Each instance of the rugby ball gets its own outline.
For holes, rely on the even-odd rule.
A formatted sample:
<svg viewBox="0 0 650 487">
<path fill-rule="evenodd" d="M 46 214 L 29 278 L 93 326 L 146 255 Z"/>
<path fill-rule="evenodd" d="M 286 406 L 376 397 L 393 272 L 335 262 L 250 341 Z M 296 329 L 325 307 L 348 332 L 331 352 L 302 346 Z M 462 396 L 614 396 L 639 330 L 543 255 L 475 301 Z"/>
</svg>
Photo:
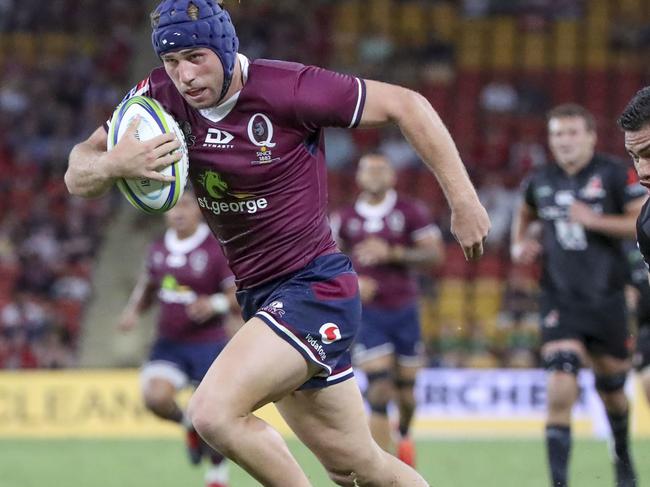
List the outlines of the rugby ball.
<svg viewBox="0 0 650 487">
<path fill-rule="evenodd" d="M 133 117 L 139 115 L 140 119 L 136 132 L 136 136 L 139 140 L 144 141 L 165 133 L 174 133 L 182 145 L 176 150 L 181 152 L 181 159 L 160 172 L 165 175 L 169 175 L 175 178 L 173 182 L 162 182 L 144 178 L 127 179 L 123 178 L 117 180 L 117 185 L 121 192 L 133 206 L 147 213 L 162 213 L 173 207 L 182 195 L 186 184 L 189 164 L 188 151 L 183 133 L 178 124 L 169 113 L 167 113 L 159 102 L 151 98 L 143 96 L 134 96 L 124 101 L 116 108 L 110 121 L 107 145 L 108 151 L 113 148 L 124 134 Z"/>
</svg>

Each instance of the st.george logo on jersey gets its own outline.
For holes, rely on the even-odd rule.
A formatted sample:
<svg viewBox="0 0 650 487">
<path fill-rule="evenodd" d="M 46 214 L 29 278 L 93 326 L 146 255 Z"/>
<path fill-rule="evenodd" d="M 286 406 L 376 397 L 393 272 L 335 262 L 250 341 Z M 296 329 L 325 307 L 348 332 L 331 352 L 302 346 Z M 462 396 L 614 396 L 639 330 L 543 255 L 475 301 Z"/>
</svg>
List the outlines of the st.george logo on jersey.
<svg viewBox="0 0 650 487">
<path fill-rule="evenodd" d="M 145 178 L 128 179 L 122 178 L 117 181 L 118 188 L 133 206 L 147 213 L 159 213 L 167 211 L 174 206 L 183 193 L 187 178 L 189 162 L 187 147 L 183 133 L 178 124 L 169 113 L 168 114 L 157 100 L 143 96 L 135 96 L 125 100 L 116 108 L 110 121 L 107 147 L 110 151 L 118 142 L 124 134 L 130 122 L 137 114 L 141 117 L 137 128 L 136 136 L 139 140 L 144 141 L 165 133 L 175 133 L 180 143 L 181 158 L 175 163 L 161 171 L 161 174 L 173 176 L 175 180 L 171 182 L 160 182 Z"/>
</svg>

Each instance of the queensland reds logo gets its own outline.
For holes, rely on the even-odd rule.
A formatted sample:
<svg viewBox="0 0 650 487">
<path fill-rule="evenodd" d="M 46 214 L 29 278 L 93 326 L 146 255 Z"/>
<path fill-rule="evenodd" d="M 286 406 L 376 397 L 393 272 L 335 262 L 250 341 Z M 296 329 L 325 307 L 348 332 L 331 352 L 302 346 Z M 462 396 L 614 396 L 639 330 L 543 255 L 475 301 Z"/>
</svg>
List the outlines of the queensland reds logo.
<svg viewBox="0 0 650 487">
<path fill-rule="evenodd" d="M 320 327 L 319 332 L 321 336 L 321 340 L 324 344 L 328 344 L 332 343 L 341 339 L 341 333 L 339 328 L 336 324 L 332 323 L 325 323 Z"/>
<path fill-rule="evenodd" d="M 255 146 L 271 148 L 275 147 L 276 143 L 272 141 L 274 133 L 273 126 L 268 116 L 262 113 L 256 113 L 250 118 L 247 129 L 248 135 L 250 140 Z"/>
</svg>

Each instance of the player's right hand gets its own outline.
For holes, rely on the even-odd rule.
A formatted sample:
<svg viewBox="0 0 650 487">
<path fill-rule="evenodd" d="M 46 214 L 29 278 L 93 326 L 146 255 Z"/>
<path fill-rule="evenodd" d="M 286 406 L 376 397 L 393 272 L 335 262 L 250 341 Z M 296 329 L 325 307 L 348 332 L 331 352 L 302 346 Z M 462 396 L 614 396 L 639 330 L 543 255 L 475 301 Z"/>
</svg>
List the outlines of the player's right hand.
<svg viewBox="0 0 650 487">
<path fill-rule="evenodd" d="M 140 118 L 135 116 L 127 127 L 126 131 L 115 146 L 105 154 L 106 168 L 109 176 L 113 178 L 146 178 L 163 182 L 172 182 L 176 179 L 172 176 L 164 176 L 159 172 L 180 159 L 181 155 L 180 151 L 175 151 L 181 146 L 180 142 L 173 133 L 163 134 L 142 142 L 135 137 Z"/>
<path fill-rule="evenodd" d="M 483 245 L 488 234 L 491 225 L 489 217 L 486 210 L 477 198 L 474 201 L 452 209 L 451 222 L 451 231 L 454 236 L 463 249 L 466 260 L 478 260 L 483 254 Z"/>
<path fill-rule="evenodd" d="M 136 327 L 138 320 L 138 316 L 135 312 L 129 311 L 125 311 L 120 318 L 117 325 L 118 330 L 122 332 L 126 332 L 130 331 Z"/>
<path fill-rule="evenodd" d="M 365 276 L 358 276 L 359 290 L 362 303 L 366 303 L 372 300 L 376 294 L 378 287 L 377 281 L 369 277 Z"/>
<path fill-rule="evenodd" d="M 513 262 L 517 264 L 521 264 L 525 265 L 534 262 L 542 252 L 542 246 L 539 241 L 532 239 L 525 239 L 515 243 L 511 247 L 511 257 Z"/>
</svg>

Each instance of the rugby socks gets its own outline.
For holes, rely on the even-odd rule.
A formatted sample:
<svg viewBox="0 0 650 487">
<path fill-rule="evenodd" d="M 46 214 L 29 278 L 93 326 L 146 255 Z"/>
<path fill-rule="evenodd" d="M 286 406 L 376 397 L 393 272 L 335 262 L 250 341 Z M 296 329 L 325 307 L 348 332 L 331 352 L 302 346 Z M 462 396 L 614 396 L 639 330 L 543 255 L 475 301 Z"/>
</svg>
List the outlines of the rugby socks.
<svg viewBox="0 0 650 487">
<path fill-rule="evenodd" d="M 625 460 L 629 459 L 629 437 L 628 433 L 629 427 L 629 413 L 620 414 L 612 412 L 608 412 L 607 415 L 611 429 L 614 442 L 614 450 L 617 458 L 621 460 Z"/>
<path fill-rule="evenodd" d="M 560 425 L 546 425 L 546 441 L 547 453 L 553 487 L 566 487 L 568 482 L 568 463 L 571 447 L 571 430 L 570 426 Z"/>
<path fill-rule="evenodd" d="M 629 449 L 629 410 L 625 414 L 620 414 L 609 412 L 607 414 L 611 429 L 614 442 L 615 464 L 617 483 L 617 487 L 636 487 L 636 476 L 632 462 Z"/>
</svg>

